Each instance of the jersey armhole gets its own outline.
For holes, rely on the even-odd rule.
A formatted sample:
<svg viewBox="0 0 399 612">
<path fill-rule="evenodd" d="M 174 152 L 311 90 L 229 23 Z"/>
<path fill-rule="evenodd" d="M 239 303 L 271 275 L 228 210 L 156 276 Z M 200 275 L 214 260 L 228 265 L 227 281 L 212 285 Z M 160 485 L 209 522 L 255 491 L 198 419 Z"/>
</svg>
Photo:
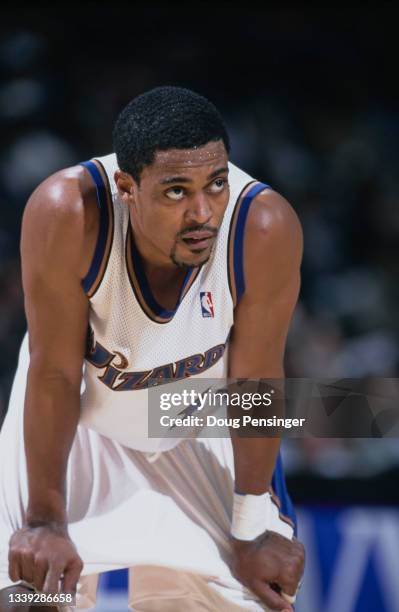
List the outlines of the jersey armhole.
<svg viewBox="0 0 399 612">
<path fill-rule="evenodd" d="M 261 192 L 272 187 L 266 184 L 256 182 L 249 190 L 244 197 L 241 197 L 243 192 L 250 184 L 245 186 L 238 199 L 232 217 L 230 227 L 228 242 L 228 275 L 229 285 L 234 307 L 235 308 L 239 302 L 245 290 L 244 262 L 243 260 L 245 228 L 247 218 L 250 206 L 255 197 Z"/>
<path fill-rule="evenodd" d="M 99 230 L 94 254 L 88 272 L 81 282 L 83 289 L 89 298 L 92 298 L 98 289 L 104 276 L 111 250 L 113 238 L 114 215 L 110 188 L 107 175 L 102 165 L 98 160 L 94 161 L 90 160 L 79 164 L 87 169 L 95 185 L 99 212 Z"/>
</svg>

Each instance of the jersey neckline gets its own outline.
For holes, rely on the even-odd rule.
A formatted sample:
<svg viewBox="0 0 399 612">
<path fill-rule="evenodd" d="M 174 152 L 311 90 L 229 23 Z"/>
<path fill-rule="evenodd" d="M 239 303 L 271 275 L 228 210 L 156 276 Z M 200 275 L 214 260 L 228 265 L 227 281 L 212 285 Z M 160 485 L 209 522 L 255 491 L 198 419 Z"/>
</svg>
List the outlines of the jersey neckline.
<svg viewBox="0 0 399 612">
<path fill-rule="evenodd" d="M 202 265 L 198 267 L 188 269 L 184 278 L 175 307 L 172 309 L 167 309 L 160 305 L 155 298 L 150 288 L 144 268 L 142 257 L 136 245 L 131 224 L 129 222 L 126 240 L 126 257 L 128 274 L 131 285 L 138 303 L 145 314 L 153 321 L 157 323 L 168 323 L 173 319 L 180 305 L 202 269 Z"/>
</svg>

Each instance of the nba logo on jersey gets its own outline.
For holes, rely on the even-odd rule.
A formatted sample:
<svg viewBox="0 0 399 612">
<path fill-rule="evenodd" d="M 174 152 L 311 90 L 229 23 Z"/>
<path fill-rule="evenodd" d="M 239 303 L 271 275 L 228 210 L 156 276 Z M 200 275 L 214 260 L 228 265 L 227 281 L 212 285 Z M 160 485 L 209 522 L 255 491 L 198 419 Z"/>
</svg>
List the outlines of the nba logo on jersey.
<svg viewBox="0 0 399 612">
<path fill-rule="evenodd" d="M 213 304 L 211 292 L 200 292 L 200 298 L 202 314 L 203 317 L 214 317 L 214 306 Z"/>
</svg>

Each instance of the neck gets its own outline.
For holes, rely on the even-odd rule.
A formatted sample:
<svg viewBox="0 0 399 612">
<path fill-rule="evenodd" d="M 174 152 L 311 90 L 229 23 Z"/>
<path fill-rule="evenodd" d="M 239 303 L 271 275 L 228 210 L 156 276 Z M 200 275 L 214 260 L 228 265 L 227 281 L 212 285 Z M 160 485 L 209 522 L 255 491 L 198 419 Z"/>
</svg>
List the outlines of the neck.
<svg viewBox="0 0 399 612">
<path fill-rule="evenodd" d="M 139 252 L 144 270 L 148 280 L 152 286 L 162 287 L 170 285 L 174 282 L 184 278 L 188 269 L 181 268 L 172 262 L 170 258 L 159 252 L 156 245 L 152 244 L 151 242 L 138 232 L 133 231 L 133 238 L 136 248 Z"/>
<path fill-rule="evenodd" d="M 176 265 L 171 260 L 171 259 L 159 250 L 156 244 L 151 242 L 136 229 L 134 229 L 132 224 L 132 230 L 134 242 L 139 252 L 145 267 L 151 269 L 159 269 L 166 273 L 171 273 L 176 270 Z"/>
</svg>

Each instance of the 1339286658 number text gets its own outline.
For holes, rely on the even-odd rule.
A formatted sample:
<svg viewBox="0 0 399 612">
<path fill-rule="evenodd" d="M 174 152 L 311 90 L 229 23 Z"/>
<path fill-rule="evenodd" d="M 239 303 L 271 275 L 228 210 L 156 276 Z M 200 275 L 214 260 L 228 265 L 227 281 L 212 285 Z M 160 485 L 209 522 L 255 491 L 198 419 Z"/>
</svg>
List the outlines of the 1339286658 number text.
<svg viewBox="0 0 399 612">
<path fill-rule="evenodd" d="M 29 593 L 10 593 L 8 596 L 8 604 L 34 605 L 52 604 L 61 605 L 75 605 L 74 596 L 70 593 L 48 593 L 33 592 Z"/>
</svg>

